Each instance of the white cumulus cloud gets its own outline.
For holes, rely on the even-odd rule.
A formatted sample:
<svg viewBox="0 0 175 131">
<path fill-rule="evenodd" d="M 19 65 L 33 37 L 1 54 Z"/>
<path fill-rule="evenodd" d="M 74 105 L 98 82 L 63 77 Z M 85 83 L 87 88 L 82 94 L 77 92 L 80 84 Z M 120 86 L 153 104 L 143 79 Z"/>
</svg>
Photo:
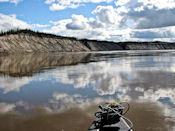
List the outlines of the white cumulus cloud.
<svg viewBox="0 0 175 131">
<path fill-rule="evenodd" d="M 134 21 L 134 28 L 144 29 L 149 28 L 153 28 L 170 26 L 174 26 L 175 20 L 175 1 L 173 0 L 128 0 L 124 2 L 123 0 L 119 0 L 114 4 L 116 4 L 116 8 L 120 9 L 121 8 L 127 8 L 128 10 L 128 12 L 120 14 L 128 21 L 130 20 Z"/>
<path fill-rule="evenodd" d="M 174 17 L 175 11 L 174 7 L 169 8 L 166 6 L 159 8 L 154 2 L 147 4 L 140 0 L 127 0 L 125 1 L 119 0 L 115 3 L 117 7 L 109 6 L 97 6 L 91 13 L 96 17 L 85 17 L 83 14 L 79 15 L 73 14 L 71 19 L 65 19 L 54 22 L 55 24 L 49 29 L 43 31 L 47 32 L 54 33 L 66 36 L 71 36 L 79 38 L 97 39 L 101 40 L 120 41 L 157 41 L 155 40 L 162 41 L 175 41 L 175 15 Z M 150 8 L 150 4 L 155 6 L 152 7 L 154 8 Z M 163 5 L 163 3 L 159 2 Z"/>
<path fill-rule="evenodd" d="M 51 26 L 48 24 L 32 24 L 31 26 L 34 28 L 45 28 Z"/>
<path fill-rule="evenodd" d="M 161 28 L 147 29 L 143 29 L 145 30 L 137 29 L 133 30 L 130 34 L 131 38 L 135 39 L 136 40 L 141 40 L 145 41 L 148 40 L 163 41 L 174 41 L 175 39 L 174 40 L 175 36 L 175 26 L 170 27 L 172 26 L 168 27 Z"/>
<path fill-rule="evenodd" d="M 8 2 L 12 3 L 17 4 L 22 1 L 24 0 L 0 0 L 0 2 Z"/>
<path fill-rule="evenodd" d="M 67 29 L 78 30 L 82 30 L 88 27 L 88 19 L 86 18 L 82 15 L 72 15 L 72 22 L 71 22 L 66 25 Z"/>
<path fill-rule="evenodd" d="M 108 3 L 114 1 L 112 0 L 46 0 L 45 3 L 49 5 L 50 5 L 49 9 L 53 11 L 58 10 L 62 10 L 68 8 L 76 8 L 85 4 L 86 3 L 97 3 L 106 2 Z"/>
<path fill-rule="evenodd" d="M 102 23 L 104 23 L 108 25 L 110 24 L 112 26 L 117 29 L 121 24 L 122 20 L 122 16 L 120 15 L 119 14 L 115 8 L 111 6 L 97 6 L 97 7 L 92 13 L 96 15 L 98 21 Z"/>
<path fill-rule="evenodd" d="M 152 8 L 156 7 L 158 9 L 168 9 L 175 8 L 175 1 L 173 0 L 138 0 L 138 3 L 143 3 L 143 6 L 148 6 L 146 7 Z"/>
<path fill-rule="evenodd" d="M 16 18 L 16 15 L 5 15 L 0 13 L 0 30 L 2 31 L 6 31 L 10 29 L 14 29 L 18 28 L 23 29 L 30 28 L 30 26 L 27 22 L 20 20 Z"/>
<path fill-rule="evenodd" d="M 34 23 L 36 24 L 30 24 L 22 20 L 18 19 L 16 15 L 15 14 L 9 15 L 7 15 L 0 13 L 0 31 L 7 31 L 11 29 L 31 29 L 42 28 L 46 28 L 50 26 L 49 24 L 40 24 Z"/>
</svg>

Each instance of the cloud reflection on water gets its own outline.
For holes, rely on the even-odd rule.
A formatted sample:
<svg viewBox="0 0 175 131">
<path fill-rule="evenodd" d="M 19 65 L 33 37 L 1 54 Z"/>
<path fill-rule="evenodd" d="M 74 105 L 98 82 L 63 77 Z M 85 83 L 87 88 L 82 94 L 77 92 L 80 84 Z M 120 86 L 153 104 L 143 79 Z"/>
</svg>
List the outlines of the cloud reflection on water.
<svg viewBox="0 0 175 131">
<path fill-rule="evenodd" d="M 85 109 L 89 107 L 94 104 L 95 105 L 105 101 L 111 101 L 116 98 L 120 101 L 127 101 L 131 103 L 136 103 L 132 106 L 144 105 L 145 103 L 149 103 L 143 110 L 151 114 L 156 113 L 163 122 L 166 121 L 174 123 L 175 119 L 175 87 L 174 89 L 175 81 L 174 82 L 175 74 L 175 57 L 167 55 L 162 55 L 160 56 L 137 56 L 119 57 L 115 57 L 108 59 L 104 61 L 99 61 L 87 63 L 83 63 L 75 65 L 58 67 L 56 69 L 48 70 L 45 72 L 35 75 L 31 77 L 23 77 L 19 78 L 15 77 L 0 77 L 0 87 L 4 96 L 12 92 L 17 91 L 20 95 L 22 86 L 24 89 L 28 88 L 27 92 L 28 91 L 33 89 L 30 84 L 36 85 L 40 92 L 30 96 L 28 97 L 35 97 L 37 101 L 40 99 L 46 100 L 42 103 L 39 103 L 38 107 L 41 107 L 51 113 L 69 110 L 69 109 L 74 108 Z M 5 113 L 13 111 L 18 111 L 20 107 L 25 109 L 23 110 L 31 110 L 37 107 L 29 100 L 25 98 L 25 102 L 21 96 L 19 101 L 13 103 L 6 101 L 0 103 L 1 113 Z M 43 87 L 43 83 L 47 83 L 48 81 L 50 88 Z M 149 106 L 150 103 L 154 103 L 154 106 Z M 47 91 L 51 91 L 49 95 L 47 95 Z M 39 97 L 33 96 L 37 94 Z M 87 90 L 89 92 L 85 95 Z M 20 97 L 17 94 L 16 97 Z M 68 87 L 67 85 L 72 85 Z M 150 113 L 149 110 L 153 112 Z"/>
<path fill-rule="evenodd" d="M 115 99 L 110 98 L 110 97 L 106 99 L 100 97 L 92 98 L 88 98 L 87 96 L 83 96 L 79 94 L 70 95 L 65 93 L 60 93 L 54 92 L 52 97 L 53 98 L 49 99 L 49 101 L 48 105 L 45 105 L 45 107 L 48 111 L 53 112 L 58 112 L 66 110 L 72 108 L 78 108 L 85 109 L 92 105 L 98 105 L 99 103 L 103 103 L 108 101 L 108 102 L 113 100 Z"/>
<path fill-rule="evenodd" d="M 93 62 L 85 64 L 79 64 L 75 66 L 60 67 L 36 76 L 30 77 L 15 78 L 11 77 L 0 77 L 0 81 L 1 83 L 0 88 L 3 89 L 3 93 L 5 94 L 12 91 L 19 91 L 21 87 L 25 86 L 26 84 L 30 84 L 30 82 L 40 82 L 48 80 L 55 84 L 59 83 L 72 85 L 76 89 L 81 89 L 79 88 L 85 89 L 89 87 L 98 93 L 99 96 L 112 95 L 117 95 L 119 100 L 144 100 L 159 101 L 167 97 L 168 97 L 167 101 L 172 104 L 175 103 L 174 87 L 175 83 L 174 81 L 175 75 L 175 58 L 168 55 L 162 56 L 142 56 L 124 57 L 114 58 L 110 60 L 105 61 Z"/>
<path fill-rule="evenodd" d="M 14 110 L 15 106 L 16 108 L 15 104 L 10 104 L 4 103 L 0 103 L 0 113 L 6 113 Z"/>
<path fill-rule="evenodd" d="M 136 99 L 140 98 L 144 99 L 155 98 L 156 101 L 163 97 L 168 96 L 175 104 L 175 99 L 173 86 L 175 85 L 174 79 L 175 75 L 174 71 L 175 63 L 172 63 L 167 66 L 164 62 L 164 59 L 167 63 L 167 59 L 158 57 L 150 60 L 148 57 L 145 61 L 145 58 L 141 59 L 134 58 L 118 59 L 114 61 L 107 61 L 91 63 L 87 65 L 81 64 L 75 67 L 71 67 L 60 70 L 54 70 L 52 73 L 57 82 L 68 84 L 67 83 L 74 85 L 74 88 L 86 88 L 90 84 L 92 85 L 94 90 L 101 96 L 106 95 L 112 95 L 118 92 L 124 95 L 129 97 L 126 98 Z M 147 67 L 147 65 L 137 66 L 144 63 L 144 61 L 148 63 L 148 65 L 150 61 L 151 66 Z M 159 65 L 157 65 L 151 63 L 157 63 L 158 61 Z M 169 62 L 173 60 L 169 59 Z M 156 97 L 150 97 L 152 96 L 158 96 Z"/>
<path fill-rule="evenodd" d="M 10 77 L 6 76 L 8 77 L 0 77 L 0 89 L 3 89 L 3 93 L 5 94 L 9 92 L 14 91 L 19 92 L 21 87 L 31 82 L 32 80 L 33 79 L 28 77 L 16 78 Z"/>
</svg>

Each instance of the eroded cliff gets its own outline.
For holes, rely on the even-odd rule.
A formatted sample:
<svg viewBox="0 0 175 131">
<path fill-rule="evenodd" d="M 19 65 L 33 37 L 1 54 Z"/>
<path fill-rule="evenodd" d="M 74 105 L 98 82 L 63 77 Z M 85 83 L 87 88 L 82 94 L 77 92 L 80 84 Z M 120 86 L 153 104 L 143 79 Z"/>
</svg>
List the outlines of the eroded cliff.
<svg viewBox="0 0 175 131">
<path fill-rule="evenodd" d="M 75 38 L 57 36 L 55 35 L 37 32 L 32 31 L 28 30 L 21 30 L 11 33 L 5 33 L 0 35 L 0 53 L 12 53 L 39 52 L 83 52 L 98 51 L 102 51 L 123 50 L 150 50 L 171 49 L 175 49 L 175 43 L 161 42 L 110 42 L 106 41 L 86 40 L 87 39 L 82 40 L 78 40 Z"/>
</svg>

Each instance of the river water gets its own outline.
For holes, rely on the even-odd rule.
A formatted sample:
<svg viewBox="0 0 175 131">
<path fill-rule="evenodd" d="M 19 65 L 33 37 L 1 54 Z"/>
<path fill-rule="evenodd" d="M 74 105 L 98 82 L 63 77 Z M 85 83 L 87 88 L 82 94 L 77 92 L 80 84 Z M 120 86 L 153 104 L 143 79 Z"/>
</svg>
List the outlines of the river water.
<svg viewBox="0 0 175 131">
<path fill-rule="evenodd" d="M 64 53 L 42 54 L 27 54 L 5 55 L 0 55 L 0 131 L 86 131 L 94 119 L 94 113 L 97 109 L 98 104 L 106 102 L 117 101 L 124 101 L 130 103 L 130 109 L 126 115 L 133 123 L 135 131 L 175 131 L 175 51 L 119 51 L 117 52 L 79 53 Z"/>
</svg>

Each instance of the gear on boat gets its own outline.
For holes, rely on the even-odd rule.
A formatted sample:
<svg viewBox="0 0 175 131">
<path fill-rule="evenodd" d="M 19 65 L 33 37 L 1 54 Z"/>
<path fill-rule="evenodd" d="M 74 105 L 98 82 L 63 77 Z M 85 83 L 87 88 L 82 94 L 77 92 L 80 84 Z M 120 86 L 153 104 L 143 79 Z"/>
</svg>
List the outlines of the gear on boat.
<svg viewBox="0 0 175 131">
<path fill-rule="evenodd" d="M 129 119 L 123 116 L 124 115 L 127 113 L 130 107 L 130 105 L 128 103 L 124 102 L 119 103 L 115 102 L 111 102 L 113 103 L 107 103 L 103 105 L 99 105 L 100 111 L 97 111 L 95 114 L 96 119 L 93 122 L 89 128 L 88 131 L 132 131 L 133 124 L 132 123 Z M 123 104 L 126 104 L 127 106 L 128 107 L 124 107 Z"/>
</svg>

